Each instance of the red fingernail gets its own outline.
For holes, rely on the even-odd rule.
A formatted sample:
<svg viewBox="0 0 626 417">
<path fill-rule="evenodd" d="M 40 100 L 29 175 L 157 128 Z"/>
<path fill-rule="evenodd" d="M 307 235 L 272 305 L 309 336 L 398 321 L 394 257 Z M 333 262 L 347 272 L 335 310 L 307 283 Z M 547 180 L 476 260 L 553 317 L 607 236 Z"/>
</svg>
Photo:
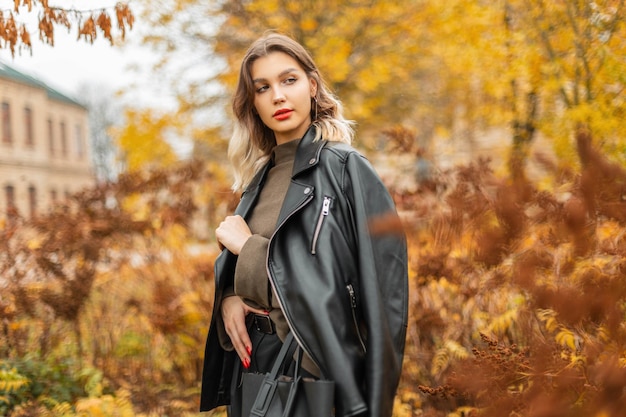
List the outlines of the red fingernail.
<svg viewBox="0 0 626 417">
<path fill-rule="evenodd" d="M 244 358 L 243 364 L 246 369 L 248 369 L 250 365 L 250 361 L 247 357 L 245 360 Z"/>
<path fill-rule="evenodd" d="M 267 315 L 271 314 L 270 313 L 270 311 L 266 310 L 264 310 L 264 313 Z"/>
<path fill-rule="evenodd" d="M 246 346 L 246 350 L 249 356 L 250 354 L 251 356 L 252 351 L 250 346 Z"/>
</svg>

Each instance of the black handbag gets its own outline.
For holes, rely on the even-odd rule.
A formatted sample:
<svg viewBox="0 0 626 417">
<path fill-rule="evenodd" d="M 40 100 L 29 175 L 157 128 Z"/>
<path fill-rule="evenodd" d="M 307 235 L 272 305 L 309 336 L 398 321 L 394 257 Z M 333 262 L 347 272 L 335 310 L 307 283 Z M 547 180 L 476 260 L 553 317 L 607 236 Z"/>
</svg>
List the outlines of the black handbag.
<svg viewBox="0 0 626 417">
<path fill-rule="evenodd" d="M 289 333 L 285 340 L 281 349 L 270 372 L 265 374 L 255 373 L 244 373 L 242 377 L 242 417 L 334 417 L 334 381 L 303 378 L 300 374 L 302 355 L 302 349 L 298 347 L 292 333 Z M 295 370 L 293 377 L 284 375 L 285 365 L 292 357 L 297 347 Z"/>
</svg>

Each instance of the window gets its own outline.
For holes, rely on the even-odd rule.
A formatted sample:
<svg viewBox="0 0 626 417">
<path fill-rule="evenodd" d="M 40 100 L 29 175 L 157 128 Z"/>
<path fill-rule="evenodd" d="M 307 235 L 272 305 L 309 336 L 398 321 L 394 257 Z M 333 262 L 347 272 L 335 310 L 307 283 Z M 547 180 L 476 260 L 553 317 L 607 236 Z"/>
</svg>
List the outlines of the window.
<svg viewBox="0 0 626 417">
<path fill-rule="evenodd" d="M 36 216 L 37 208 L 37 201 L 36 190 L 34 186 L 30 186 L 28 189 L 29 203 L 30 215 L 32 219 Z"/>
<path fill-rule="evenodd" d="M 34 145 L 33 122 L 32 110 L 28 107 L 24 107 L 25 127 L 25 136 L 26 134 L 25 142 L 26 146 L 31 147 L 35 146 Z"/>
<path fill-rule="evenodd" d="M 60 125 L 61 145 L 61 153 L 65 158 L 67 155 L 68 150 L 67 147 L 67 135 L 65 122 L 61 122 Z"/>
<path fill-rule="evenodd" d="M 54 134 L 53 123 L 51 119 L 48 119 L 47 123 L 48 125 L 48 137 L 49 151 L 50 155 L 54 155 L 55 148 L 54 143 Z"/>
<path fill-rule="evenodd" d="M 12 134 L 11 123 L 10 110 L 10 106 L 8 102 L 2 102 L 2 142 L 8 144 L 12 144 Z"/>
<path fill-rule="evenodd" d="M 12 214 L 14 214 L 13 213 L 15 209 L 15 191 L 13 186 L 8 184 L 5 188 L 6 208 L 7 213 Z"/>
<path fill-rule="evenodd" d="M 75 129 L 75 133 L 76 147 L 78 157 L 81 159 L 84 157 L 85 151 L 84 141 L 82 133 L 82 129 L 81 125 L 76 125 Z"/>
</svg>

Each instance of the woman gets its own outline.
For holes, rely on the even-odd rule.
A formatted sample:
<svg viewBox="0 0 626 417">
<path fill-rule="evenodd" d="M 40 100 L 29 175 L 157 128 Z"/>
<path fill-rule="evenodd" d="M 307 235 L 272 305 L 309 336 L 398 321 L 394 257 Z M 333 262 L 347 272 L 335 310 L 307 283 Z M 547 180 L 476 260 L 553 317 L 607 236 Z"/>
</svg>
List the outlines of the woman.
<svg viewBox="0 0 626 417">
<path fill-rule="evenodd" d="M 394 397 L 400 376 L 407 321 L 407 257 L 404 236 L 392 233 L 371 235 L 368 226 L 377 216 L 395 215 L 395 207 L 386 189 L 370 164 L 350 145 L 353 134 L 351 123 L 343 118 L 341 104 L 328 90 L 311 57 L 300 44 L 286 36 L 271 34 L 252 43 L 243 60 L 233 104 L 236 123 L 229 147 L 229 157 L 235 169 L 234 190 L 243 192 L 235 214 L 226 218 L 216 230 L 216 237 L 223 250 L 215 265 L 215 303 L 206 347 L 200 410 L 206 411 L 220 405 L 231 404 L 230 415 L 239 416 L 239 383 L 242 372 L 268 372 L 287 333 L 291 331 L 305 354 L 301 369 L 309 376 L 335 381 L 335 416 L 391 417 Z"/>
</svg>

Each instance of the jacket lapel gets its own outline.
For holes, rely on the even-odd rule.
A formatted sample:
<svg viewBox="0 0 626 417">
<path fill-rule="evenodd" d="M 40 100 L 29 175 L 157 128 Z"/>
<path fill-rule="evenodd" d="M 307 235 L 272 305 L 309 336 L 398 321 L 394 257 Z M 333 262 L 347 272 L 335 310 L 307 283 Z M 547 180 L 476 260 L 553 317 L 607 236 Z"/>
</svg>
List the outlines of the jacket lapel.
<svg viewBox="0 0 626 417">
<path fill-rule="evenodd" d="M 241 199 L 235 211 L 234 215 L 240 215 L 246 220 L 250 214 L 251 210 L 255 205 L 268 172 L 272 165 L 269 161 L 255 176 L 251 182 L 242 194 Z"/>
<path fill-rule="evenodd" d="M 297 149 L 294 164 L 292 175 L 293 179 L 302 172 L 311 168 L 318 164 L 320 153 L 326 142 L 323 140 L 314 141 L 316 133 L 316 129 L 313 124 L 307 131 L 300 142 Z"/>
<path fill-rule="evenodd" d="M 316 133 L 316 128 L 312 125 L 307 131 L 300 142 L 296 151 L 291 183 L 286 194 L 278 219 L 277 225 L 280 226 L 288 216 L 302 206 L 314 196 L 314 185 L 308 184 L 298 181 L 297 177 L 304 172 L 314 167 L 318 164 L 321 151 L 326 142 L 322 140 L 314 141 Z"/>
</svg>

